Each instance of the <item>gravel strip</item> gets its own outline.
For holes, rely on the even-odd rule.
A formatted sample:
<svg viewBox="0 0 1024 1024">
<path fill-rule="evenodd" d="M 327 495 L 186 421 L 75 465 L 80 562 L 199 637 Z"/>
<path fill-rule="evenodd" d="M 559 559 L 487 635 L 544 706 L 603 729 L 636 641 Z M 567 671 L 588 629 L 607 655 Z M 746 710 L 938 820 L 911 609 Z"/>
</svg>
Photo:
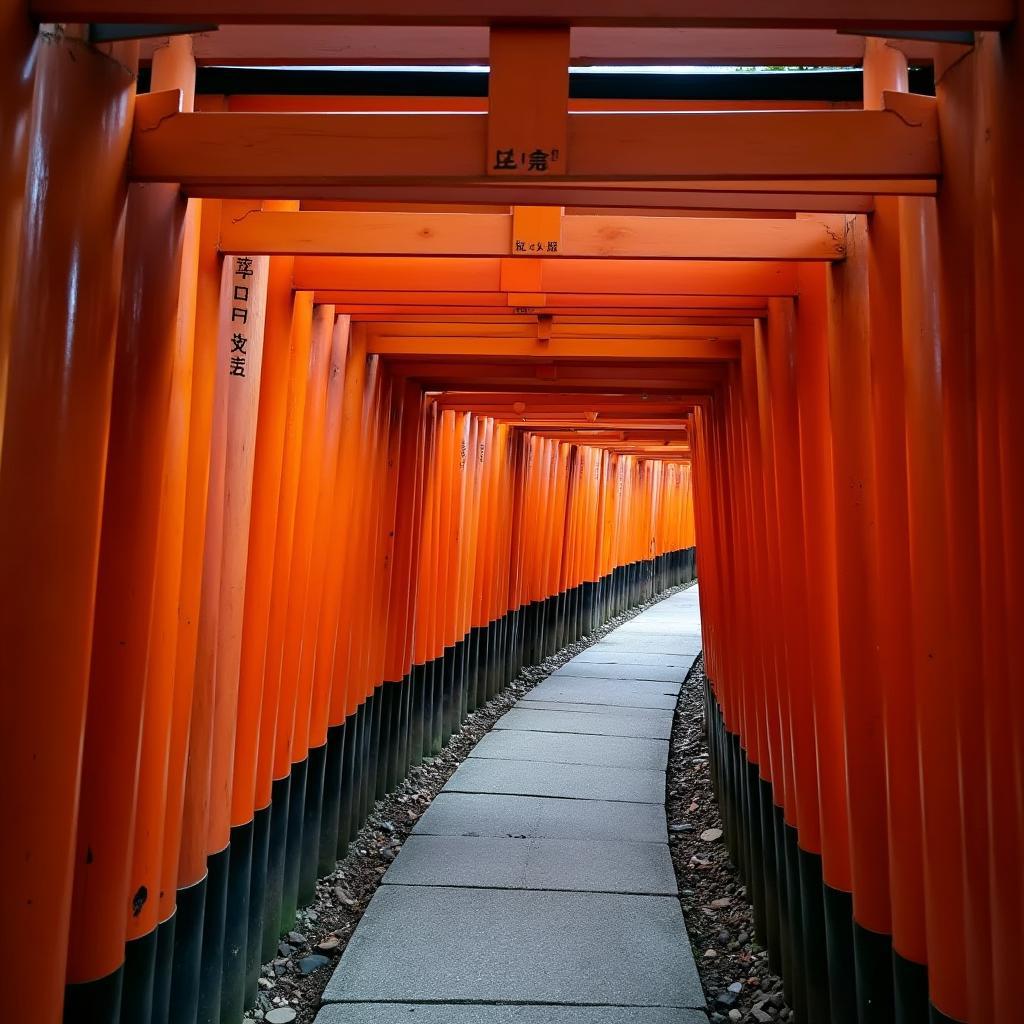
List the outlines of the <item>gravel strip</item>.
<svg viewBox="0 0 1024 1024">
<path fill-rule="evenodd" d="M 546 677 L 619 626 L 653 605 L 694 584 L 688 584 L 666 590 L 648 603 L 632 608 L 611 620 L 593 634 L 558 651 L 541 664 L 524 668 L 518 677 L 496 697 L 470 714 L 442 752 L 413 769 L 396 790 L 377 803 L 367 822 L 351 842 L 348 856 L 338 863 L 334 873 L 317 882 L 317 895 L 312 905 L 299 911 L 293 931 L 282 938 L 279 957 L 262 967 L 258 1003 L 247 1011 L 244 1023 L 265 1020 L 311 1024 L 320 1007 L 322 993 L 338 960 L 383 876 L 421 815 L 478 741 L 508 709 Z"/>
<path fill-rule="evenodd" d="M 680 900 L 713 1023 L 790 1021 L 794 1016 L 784 1001 L 781 978 L 769 972 L 767 952 L 753 939 L 753 911 L 745 886 L 730 859 L 723 835 L 723 824 L 712 785 L 704 719 L 704 655 L 696 660 L 681 690 L 674 719 L 670 753 L 666 807 L 670 834 L 670 849 L 680 892 Z"/>
</svg>

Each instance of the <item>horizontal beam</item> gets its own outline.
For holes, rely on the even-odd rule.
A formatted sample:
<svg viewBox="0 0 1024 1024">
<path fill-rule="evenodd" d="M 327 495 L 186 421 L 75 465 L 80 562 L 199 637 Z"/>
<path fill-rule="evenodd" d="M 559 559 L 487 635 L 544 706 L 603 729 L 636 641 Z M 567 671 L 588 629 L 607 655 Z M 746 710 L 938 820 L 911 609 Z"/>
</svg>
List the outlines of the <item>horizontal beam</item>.
<svg viewBox="0 0 1024 1024">
<path fill-rule="evenodd" d="M 554 243 L 554 257 L 704 260 L 836 260 L 846 255 L 843 232 L 832 230 L 819 221 L 783 219 L 675 218 L 629 216 L 563 216 L 559 239 L 515 238 L 512 215 L 484 214 L 356 212 L 284 212 L 255 210 L 241 216 L 227 210 L 221 228 L 221 251 L 273 255 L 419 255 L 437 257 L 517 255 L 517 242 L 525 254 L 536 244 L 546 253 Z"/>
<path fill-rule="evenodd" d="M 586 437 L 588 443 L 602 443 L 606 441 L 618 444 L 627 444 L 632 443 L 643 444 L 688 445 L 686 438 L 687 426 L 684 422 L 679 424 L 668 424 L 654 428 L 627 430 L 616 430 L 612 428 L 597 428 L 587 432 Z M 560 434 L 554 433 L 550 435 L 567 440 L 576 440 L 584 436 L 578 431 L 566 431 Z"/>
<path fill-rule="evenodd" d="M 600 26 L 795 28 L 862 28 L 996 29 L 1009 24 L 1014 19 L 1014 0 L 823 0 L 811 5 L 802 0 L 723 0 L 710 6 L 703 0 L 648 0 L 642 6 L 622 0 L 431 0 L 390 0 L 381 4 L 362 0 L 30 0 L 32 16 L 43 22 L 134 22 L 147 23 L 193 21 L 252 24 L 487 25 L 515 20 L 522 23 Z"/>
<path fill-rule="evenodd" d="M 599 411 L 609 414 L 617 411 L 632 414 L 675 416 L 686 409 L 689 403 L 680 395 L 669 398 L 645 399 L 641 396 L 616 394 L 601 395 L 510 393 L 447 392 L 436 399 L 438 405 L 445 408 L 460 409 L 473 408 L 484 414 L 508 413 L 523 414 L 575 413 L 581 411 Z"/>
<path fill-rule="evenodd" d="M 730 296 L 764 297 L 792 295 L 797 293 L 796 270 L 791 264 L 778 262 L 713 262 L 697 261 L 539 259 L 537 287 L 529 289 L 530 293 L 615 296 Z M 441 260 L 395 257 L 295 257 L 293 277 L 295 289 L 321 292 L 329 289 L 392 292 L 403 286 L 413 293 L 493 293 L 522 291 L 503 280 L 503 264 L 518 266 L 526 261 L 491 258 L 456 258 Z"/>
<path fill-rule="evenodd" d="M 455 185 L 495 188 L 496 184 L 537 187 L 523 167 L 497 179 L 486 175 L 495 154 L 486 153 L 487 117 L 475 114 L 352 114 L 174 113 L 175 97 L 156 93 L 138 104 L 133 135 L 130 171 L 134 181 L 180 183 L 187 193 L 237 195 L 239 189 L 255 190 L 264 197 L 328 195 L 339 186 L 376 185 L 427 187 L 426 192 Z M 645 114 L 570 114 L 564 166 L 568 185 L 584 183 L 592 205 L 599 205 L 606 189 L 617 185 L 629 189 L 653 182 L 670 196 L 674 183 L 749 181 L 768 193 L 781 178 L 787 191 L 793 179 L 815 181 L 928 180 L 939 176 L 941 166 L 934 104 L 921 97 L 892 98 L 893 109 Z"/>
<path fill-rule="evenodd" d="M 547 342 L 527 339 L 432 338 L 383 336 L 367 339 L 367 353 L 407 358 L 449 356 L 468 358 L 587 360 L 622 360 L 635 361 L 655 359 L 726 361 L 739 358 L 739 342 L 730 339 L 717 340 L 695 339 L 666 340 L 642 338 L 619 341 L 596 338 L 553 339 Z"/>
<path fill-rule="evenodd" d="M 434 357 L 429 359 L 387 358 L 392 375 L 419 380 L 434 390 L 474 390 L 490 392 L 497 388 L 530 391 L 597 393 L 639 391 L 651 394 L 677 394 L 681 388 L 689 392 L 698 389 L 709 392 L 723 381 L 725 362 L 664 361 L 633 362 L 627 369 L 622 359 L 597 362 L 490 361 L 479 358 L 468 361 L 451 358 Z"/>
<path fill-rule="evenodd" d="M 742 326 L 691 325 L 676 323 L 654 323 L 647 321 L 626 323 L 600 322 L 592 319 L 582 323 L 559 316 L 549 320 L 547 337 L 554 339 L 589 339 L 627 341 L 642 337 L 660 341 L 685 340 L 753 339 L 753 326 L 748 323 Z M 423 321 L 398 321 L 368 325 L 364 332 L 367 338 L 387 337 L 456 338 L 476 340 L 535 340 L 538 336 L 538 318 L 491 318 L 486 320 L 451 323 Z"/>
<path fill-rule="evenodd" d="M 351 184 L 277 187 L 269 189 L 247 185 L 194 187 L 186 189 L 192 197 L 223 197 L 254 200 L 288 197 L 314 203 L 324 201 L 368 205 L 458 205 L 490 208 L 513 205 L 543 205 L 624 210 L 657 210 L 667 213 L 706 212 L 729 213 L 869 213 L 874 209 L 874 194 L 905 194 L 919 189 L 923 182 L 888 183 L 876 180 L 871 182 L 843 183 L 852 186 L 827 192 L 803 191 L 788 184 L 774 192 L 735 189 L 734 183 L 718 183 L 717 189 L 676 188 L 671 190 L 628 187 L 604 188 L 599 192 L 577 183 L 535 185 L 502 183 L 494 185 L 380 185 Z M 934 182 L 928 182 L 926 194 L 935 193 Z"/>
<path fill-rule="evenodd" d="M 610 313 L 604 311 L 543 314 L 552 316 L 556 325 L 569 325 L 590 329 L 592 333 L 610 326 L 631 327 L 635 333 L 653 333 L 662 326 L 679 327 L 751 327 L 751 316 L 738 316 L 735 311 L 724 307 L 718 310 L 701 310 L 695 315 L 684 311 L 674 314 L 661 311 L 656 314 L 638 315 L 631 311 Z M 539 314 L 506 314 L 480 306 L 479 311 L 467 315 L 461 311 L 442 310 L 420 313 L 406 309 L 397 309 L 392 313 L 376 312 L 359 319 L 381 333 L 417 333 L 403 330 L 406 326 L 432 325 L 431 330 L 439 332 L 457 325 L 486 333 L 491 325 L 518 325 L 526 331 L 523 336 L 534 336 Z M 764 309 L 752 316 L 767 316 Z"/>
<path fill-rule="evenodd" d="M 485 27 L 377 26 L 225 25 L 216 31 L 194 36 L 194 51 L 197 63 L 238 66 L 371 65 L 487 65 L 489 57 L 488 31 Z M 570 61 L 575 65 L 681 65 L 745 66 L 754 65 L 804 66 L 859 65 L 863 54 L 863 40 L 826 29 L 794 31 L 783 29 L 744 30 L 712 28 L 579 28 L 572 31 Z M 907 55 L 916 62 L 932 60 L 930 44 L 908 42 Z M 141 48 L 143 60 L 149 58 L 156 44 L 147 41 Z"/>
<path fill-rule="evenodd" d="M 499 309 L 494 306 L 449 306 L 431 303 L 403 304 L 399 303 L 379 304 L 349 301 L 345 292 L 315 292 L 315 301 L 338 306 L 338 312 L 350 313 L 357 320 L 365 322 L 389 322 L 407 316 L 493 316 Z M 611 304 L 601 307 L 545 307 L 541 312 L 547 315 L 578 315 L 596 313 L 603 317 L 625 320 L 627 317 L 656 320 L 672 313 L 671 307 L 655 308 L 616 307 Z M 737 326 L 748 325 L 752 317 L 767 317 L 767 309 L 763 308 L 744 317 L 723 311 L 709 310 L 707 315 L 687 315 L 683 311 L 678 317 L 679 322 L 694 325 L 720 325 Z M 515 313 L 512 307 L 503 302 L 507 319 L 523 318 L 535 320 L 538 313 Z"/>
</svg>

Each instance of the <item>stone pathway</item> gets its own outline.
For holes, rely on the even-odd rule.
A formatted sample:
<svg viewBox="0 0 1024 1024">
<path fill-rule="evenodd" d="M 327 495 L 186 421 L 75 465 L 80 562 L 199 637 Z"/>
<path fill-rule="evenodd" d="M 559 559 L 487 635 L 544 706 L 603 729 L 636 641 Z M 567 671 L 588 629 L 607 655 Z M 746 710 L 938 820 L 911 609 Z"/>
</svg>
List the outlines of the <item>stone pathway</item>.
<svg viewBox="0 0 1024 1024">
<path fill-rule="evenodd" d="M 696 586 L 647 610 L 556 671 L 505 714 L 455 773 L 416 826 L 372 900 L 325 991 L 318 1024 L 705 1024 L 705 1002 L 684 926 L 667 842 L 665 778 L 674 705 L 682 680 L 701 647 Z"/>
</svg>

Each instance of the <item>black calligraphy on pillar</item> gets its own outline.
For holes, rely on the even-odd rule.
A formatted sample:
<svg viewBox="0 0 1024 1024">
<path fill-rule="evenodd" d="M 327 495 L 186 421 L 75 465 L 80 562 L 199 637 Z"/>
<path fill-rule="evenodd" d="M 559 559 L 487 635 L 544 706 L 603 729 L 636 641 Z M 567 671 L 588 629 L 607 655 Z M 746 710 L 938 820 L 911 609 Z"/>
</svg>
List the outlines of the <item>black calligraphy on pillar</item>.
<svg viewBox="0 0 1024 1024">
<path fill-rule="evenodd" d="M 254 274 L 252 257 L 235 257 L 233 272 L 231 304 L 231 325 L 239 329 L 230 337 L 229 372 L 230 376 L 245 377 L 246 373 L 248 336 L 241 332 L 241 328 L 248 325 L 250 294 L 249 280 Z"/>
</svg>

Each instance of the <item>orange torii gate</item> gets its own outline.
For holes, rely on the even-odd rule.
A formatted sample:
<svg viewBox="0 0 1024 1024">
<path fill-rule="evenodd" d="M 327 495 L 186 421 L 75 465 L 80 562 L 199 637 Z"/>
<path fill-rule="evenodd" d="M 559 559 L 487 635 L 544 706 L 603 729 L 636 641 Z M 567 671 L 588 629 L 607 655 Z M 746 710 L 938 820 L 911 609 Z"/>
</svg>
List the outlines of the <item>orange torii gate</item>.
<svg viewBox="0 0 1024 1024">
<path fill-rule="evenodd" d="M 1024 449 L 1016 398 L 1023 372 L 1017 309 L 1023 56 L 1013 0 L 925 0 L 690 3 L 443 3 L 231 0 L 9 0 L 0 7 L 0 572 L 11 584 L 0 599 L 6 818 L 16 826 L 2 856 L 4 934 L 55 953 L 29 965 L 18 1010 L 28 1020 L 120 1020 L 238 1018 L 278 932 L 384 791 L 521 666 L 660 585 L 688 577 L 699 538 L 710 721 L 730 844 L 753 893 L 758 930 L 802 1020 L 983 1022 L 1014 1015 L 1024 842 L 1022 648 Z M 341 34 L 372 61 L 490 62 L 489 100 L 194 95 L 195 61 L 189 36 L 152 47 L 152 91 L 135 97 L 139 24 L 224 26 L 195 40 L 201 61 L 332 62 Z M 688 60 L 864 64 L 864 104 L 586 101 L 569 97 L 572 63 Z M 937 97 L 907 94 L 907 59 L 933 63 Z M 120 42 L 99 45 L 71 26 L 92 23 Z M 68 25 L 35 31 L 29 17 Z"/>
</svg>

